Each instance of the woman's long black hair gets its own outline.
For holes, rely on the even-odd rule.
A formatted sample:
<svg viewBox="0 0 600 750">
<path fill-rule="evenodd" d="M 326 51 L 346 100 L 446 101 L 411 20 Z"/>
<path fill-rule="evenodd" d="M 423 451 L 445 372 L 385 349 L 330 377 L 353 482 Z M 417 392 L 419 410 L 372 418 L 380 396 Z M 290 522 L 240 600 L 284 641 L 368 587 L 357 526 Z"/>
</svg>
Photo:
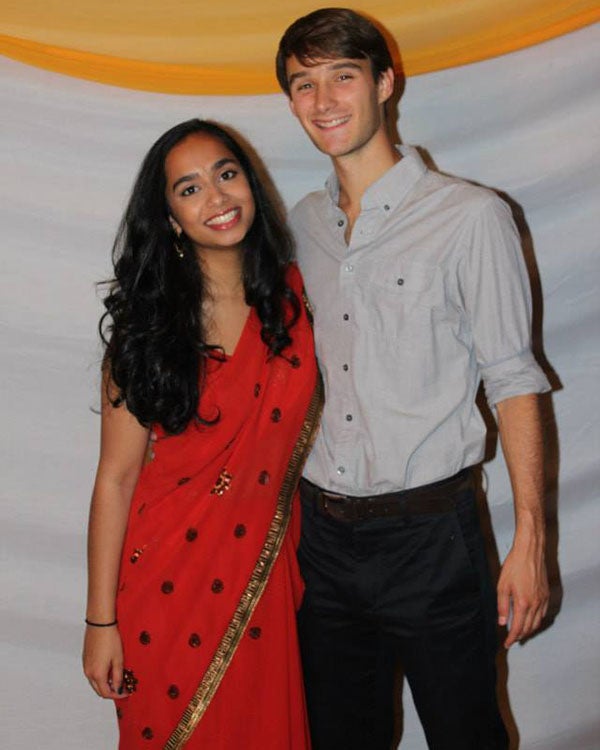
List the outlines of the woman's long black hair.
<svg viewBox="0 0 600 750">
<path fill-rule="evenodd" d="M 172 147 L 194 133 L 210 134 L 220 140 L 239 162 L 248 180 L 255 203 L 255 219 L 244 241 L 243 276 L 246 303 L 254 307 L 262 324 L 261 337 L 273 355 L 279 355 L 292 342 L 289 331 L 298 318 L 300 303 L 285 281 L 285 270 L 293 255 L 292 240 L 278 212 L 266 192 L 247 154 L 231 134 L 213 122 L 193 119 L 176 125 L 158 139 L 143 161 L 113 247 L 114 276 L 104 301 L 106 310 L 99 323 L 100 334 L 105 346 L 105 371 L 118 391 L 108 390 L 114 407 L 123 402 L 143 426 L 159 423 L 170 434 L 179 434 L 193 419 L 209 425 L 212 415 L 202 418 L 200 402 L 207 356 L 215 356 L 215 348 L 207 344 L 201 314 L 203 300 L 206 294 L 206 281 L 192 245 L 184 239 L 179 244 L 184 256 L 180 258 L 174 247 L 175 235 L 170 223 L 165 194 L 165 160 Z"/>
</svg>

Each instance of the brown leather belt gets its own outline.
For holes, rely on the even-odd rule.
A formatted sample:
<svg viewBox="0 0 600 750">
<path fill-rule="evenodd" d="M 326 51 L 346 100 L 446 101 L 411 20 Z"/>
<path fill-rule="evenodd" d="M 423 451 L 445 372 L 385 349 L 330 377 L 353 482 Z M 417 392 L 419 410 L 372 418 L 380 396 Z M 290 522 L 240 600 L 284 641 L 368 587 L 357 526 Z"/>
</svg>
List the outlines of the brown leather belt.
<svg viewBox="0 0 600 750">
<path fill-rule="evenodd" d="M 376 518 L 443 513 L 453 510 L 455 506 L 455 495 L 472 487 L 472 470 L 468 468 L 447 479 L 418 487 L 396 492 L 363 497 L 344 495 L 326 491 L 305 479 L 301 480 L 304 491 L 310 494 L 319 512 L 334 519 L 349 522 L 353 522 Z"/>
</svg>

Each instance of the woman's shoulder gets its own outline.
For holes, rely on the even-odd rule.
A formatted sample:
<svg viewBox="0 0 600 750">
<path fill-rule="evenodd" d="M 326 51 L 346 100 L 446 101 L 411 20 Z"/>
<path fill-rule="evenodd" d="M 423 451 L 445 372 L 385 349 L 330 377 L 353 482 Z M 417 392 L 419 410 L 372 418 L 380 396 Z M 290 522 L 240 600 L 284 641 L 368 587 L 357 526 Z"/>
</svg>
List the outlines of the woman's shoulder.
<svg viewBox="0 0 600 750">
<path fill-rule="evenodd" d="M 303 279 L 299 268 L 296 262 L 290 262 L 285 269 L 285 279 L 288 286 L 299 296 L 301 296 L 303 291 L 304 285 Z"/>
</svg>

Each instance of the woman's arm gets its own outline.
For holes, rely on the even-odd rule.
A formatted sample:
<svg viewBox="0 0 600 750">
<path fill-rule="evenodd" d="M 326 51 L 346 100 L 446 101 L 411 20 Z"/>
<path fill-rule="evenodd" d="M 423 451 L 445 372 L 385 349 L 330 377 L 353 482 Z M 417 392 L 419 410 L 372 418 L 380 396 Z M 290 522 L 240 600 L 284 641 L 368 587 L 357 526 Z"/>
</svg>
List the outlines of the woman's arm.
<svg viewBox="0 0 600 750">
<path fill-rule="evenodd" d="M 107 396 L 107 379 L 103 378 L 100 458 L 91 503 L 88 534 L 88 596 L 86 618 L 94 623 L 112 623 L 115 619 L 115 601 L 120 560 L 130 504 L 143 461 L 148 441 L 148 430 L 140 425 L 136 418 L 128 412 L 125 405 L 114 407 Z M 83 659 L 84 672 L 96 692 L 104 698 L 117 698 L 121 692 L 123 660 L 121 642 L 117 626 L 105 627 L 86 626 Z M 108 385 L 111 396 L 116 392 L 114 386 Z"/>
</svg>

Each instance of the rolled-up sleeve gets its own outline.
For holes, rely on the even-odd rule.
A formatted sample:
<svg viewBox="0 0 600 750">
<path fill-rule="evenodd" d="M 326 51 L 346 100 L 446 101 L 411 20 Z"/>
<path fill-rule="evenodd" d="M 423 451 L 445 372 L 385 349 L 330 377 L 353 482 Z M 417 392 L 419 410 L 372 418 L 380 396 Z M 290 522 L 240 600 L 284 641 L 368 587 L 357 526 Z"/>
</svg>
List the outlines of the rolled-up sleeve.
<svg viewBox="0 0 600 750">
<path fill-rule="evenodd" d="M 491 407 L 504 400 L 515 396 L 549 391 L 550 384 L 531 352 L 531 299 L 529 282 L 519 237 L 508 206 L 492 193 L 485 192 L 473 214 L 463 238 L 464 257 L 459 265 L 459 281 L 466 311 L 470 324 L 476 356 L 488 402 Z"/>
</svg>

